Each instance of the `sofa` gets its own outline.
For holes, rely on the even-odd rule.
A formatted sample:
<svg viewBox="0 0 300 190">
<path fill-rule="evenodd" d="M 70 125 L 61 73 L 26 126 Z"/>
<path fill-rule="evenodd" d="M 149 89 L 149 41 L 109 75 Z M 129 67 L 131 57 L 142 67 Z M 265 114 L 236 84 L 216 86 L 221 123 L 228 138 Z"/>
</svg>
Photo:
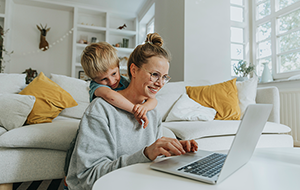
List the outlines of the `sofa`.
<svg viewBox="0 0 300 190">
<path fill-rule="evenodd" d="M 82 115 L 89 103 L 89 82 L 62 75 L 53 74 L 48 78 L 42 73 L 28 85 L 25 84 L 25 74 L 0 74 L 0 181 L 0 189 L 12 189 L 12 183 L 38 180 L 57 179 L 65 177 L 63 171 L 66 153 L 70 143 L 75 135 Z M 206 81 L 195 81 L 193 82 L 169 82 L 157 94 L 158 104 L 156 108 L 160 112 L 162 119 L 163 132 L 164 136 L 182 139 L 195 139 L 198 143 L 200 149 L 209 150 L 218 150 L 229 149 L 239 124 L 240 120 L 223 120 L 214 118 L 220 111 L 210 108 L 201 105 L 187 96 L 186 86 L 216 86 Z M 258 147 L 293 147 L 293 138 L 289 135 L 290 127 L 280 124 L 279 115 L 279 93 L 277 87 L 257 88 L 257 80 L 239 83 L 239 88 L 233 86 L 238 86 L 238 82 L 231 80 L 231 85 L 238 91 L 234 93 L 238 102 L 244 102 L 239 106 L 245 110 L 248 103 L 264 103 L 273 104 L 273 109 L 259 141 Z M 216 100 L 223 101 L 223 99 L 217 98 Z M 181 113 L 178 111 L 186 111 Z"/>
</svg>

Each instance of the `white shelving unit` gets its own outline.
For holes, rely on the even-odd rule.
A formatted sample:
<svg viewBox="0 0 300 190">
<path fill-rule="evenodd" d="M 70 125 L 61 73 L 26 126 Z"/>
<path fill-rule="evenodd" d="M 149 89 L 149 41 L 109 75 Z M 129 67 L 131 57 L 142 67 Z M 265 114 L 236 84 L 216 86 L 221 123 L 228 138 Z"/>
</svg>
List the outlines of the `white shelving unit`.
<svg viewBox="0 0 300 190">
<path fill-rule="evenodd" d="M 123 38 L 129 39 L 128 48 L 122 47 L 116 47 L 119 57 L 128 57 L 135 47 L 137 42 L 137 18 L 120 14 L 116 14 L 91 8 L 81 7 L 74 7 L 74 28 L 73 32 L 72 69 L 72 77 L 79 78 L 79 71 L 83 71 L 80 62 L 82 52 L 87 45 L 91 42 L 92 37 L 94 37 L 99 41 L 105 41 L 113 45 L 120 43 L 123 43 Z M 122 70 L 121 73 L 126 72 L 126 65 L 120 65 Z M 122 24 L 126 24 L 126 28 L 122 30 L 119 30 L 118 27 L 124 25 Z M 88 44 L 84 44 L 80 43 L 80 40 L 87 40 Z"/>
<path fill-rule="evenodd" d="M 92 7 L 88 7 L 77 4 L 56 1 L 46 0 L 33 0 L 29 1 L 19 0 L 14 0 L 14 2 L 22 4 L 42 7 L 60 10 L 69 11 L 73 13 L 73 29 L 72 52 L 71 76 L 77 78 L 79 77 L 79 71 L 83 71 L 80 62 L 81 53 L 88 44 L 79 43 L 79 40 L 84 37 L 89 43 L 92 37 L 96 37 L 98 41 L 105 41 L 111 44 L 123 43 L 123 38 L 129 39 L 128 48 L 121 47 L 117 47 L 118 55 L 120 57 L 128 57 L 135 47 L 137 43 L 137 35 L 138 33 L 137 20 L 136 16 L 130 16 L 98 9 Z M 5 24 L 4 20 L 9 20 L 6 15 L 4 11 L 11 7 L 12 0 L 0 0 L 0 24 L 4 24 L 6 30 L 9 26 Z M 125 23 L 127 27 L 123 30 L 118 30 L 117 28 Z M 127 68 L 123 65 L 120 65 L 122 69 Z"/>
</svg>

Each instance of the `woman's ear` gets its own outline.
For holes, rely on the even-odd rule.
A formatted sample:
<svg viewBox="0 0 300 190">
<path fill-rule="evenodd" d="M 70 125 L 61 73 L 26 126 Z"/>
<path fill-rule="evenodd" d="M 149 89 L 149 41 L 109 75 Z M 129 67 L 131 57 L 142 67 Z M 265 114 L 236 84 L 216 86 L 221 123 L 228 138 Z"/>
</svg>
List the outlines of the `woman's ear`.
<svg viewBox="0 0 300 190">
<path fill-rule="evenodd" d="M 133 63 L 131 63 L 130 68 L 130 72 L 132 77 L 135 77 L 137 69 L 137 66 Z"/>
</svg>

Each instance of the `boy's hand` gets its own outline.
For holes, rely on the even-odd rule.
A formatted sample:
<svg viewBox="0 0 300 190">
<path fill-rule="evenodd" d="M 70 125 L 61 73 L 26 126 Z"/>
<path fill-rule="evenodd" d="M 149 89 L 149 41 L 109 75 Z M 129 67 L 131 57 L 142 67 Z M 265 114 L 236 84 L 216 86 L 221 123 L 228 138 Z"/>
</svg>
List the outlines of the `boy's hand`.
<svg viewBox="0 0 300 190">
<path fill-rule="evenodd" d="M 135 104 L 132 111 L 137 121 L 142 125 L 143 125 L 143 128 L 146 128 L 149 122 L 147 117 L 146 114 L 148 110 L 147 107 L 144 106 L 140 104 L 136 104 L 136 106 Z M 141 120 L 145 121 L 144 122 L 144 126 L 143 123 Z"/>
</svg>

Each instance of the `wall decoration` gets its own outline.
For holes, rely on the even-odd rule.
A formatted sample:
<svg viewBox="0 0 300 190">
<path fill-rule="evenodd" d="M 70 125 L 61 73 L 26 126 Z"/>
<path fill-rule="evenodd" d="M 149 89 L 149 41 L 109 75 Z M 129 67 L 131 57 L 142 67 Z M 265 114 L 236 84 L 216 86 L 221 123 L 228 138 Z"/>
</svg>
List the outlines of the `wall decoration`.
<svg viewBox="0 0 300 190">
<path fill-rule="evenodd" d="M 47 28 L 47 23 L 44 28 L 40 23 L 41 28 L 40 26 L 36 25 L 38 29 L 39 29 L 41 33 L 40 36 L 40 40 L 39 49 L 43 51 L 45 51 L 49 49 L 49 45 L 47 41 L 46 42 L 46 37 L 47 33 L 50 29 L 51 28 Z"/>
<path fill-rule="evenodd" d="M 127 27 L 125 23 L 123 26 L 120 26 L 116 29 L 120 29 L 121 30 L 126 28 Z"/>
<path fill-rule="evenodd" d="M 61 37 L 60 37 L 55 41 L 51 43 L 49 43 L 49 48 L 51 48 L 56 45 L 63 41 L 66 37 L 73 33 L 73 30 L 75 29 L 71 28 L 66 34 Z M 15 55 L 25 56 L 28 55 L 42 52 L 44 51 L 41 51 L 39 48 L 38 50 L 31 51 L 20 53 L 16 52 L 16 53 L 13 54 Z"/>
</svg>

